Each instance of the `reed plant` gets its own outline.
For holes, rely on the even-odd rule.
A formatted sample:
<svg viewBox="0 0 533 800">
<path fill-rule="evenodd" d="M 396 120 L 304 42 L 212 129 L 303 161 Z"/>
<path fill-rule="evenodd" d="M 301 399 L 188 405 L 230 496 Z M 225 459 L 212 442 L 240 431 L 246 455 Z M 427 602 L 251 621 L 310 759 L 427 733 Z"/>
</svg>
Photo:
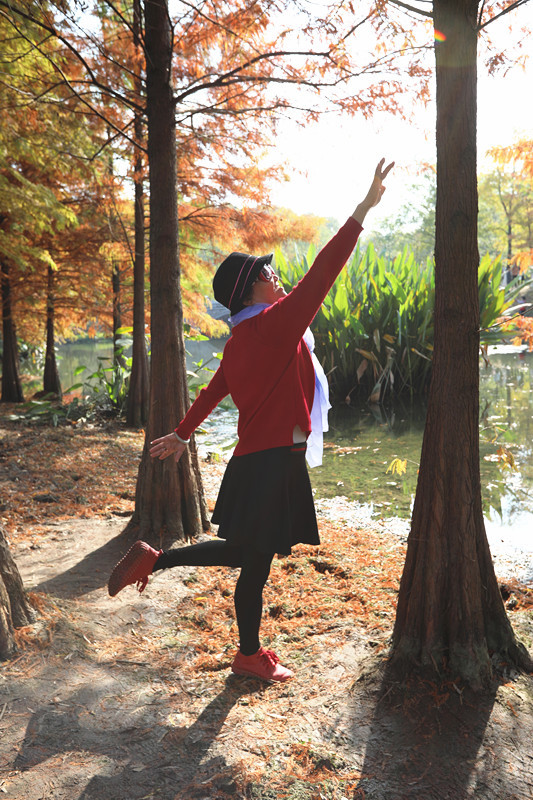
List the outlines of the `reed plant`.
<svg viewBox="0 0 533 800">
<path fill-rule="evenodd" d="M 375 402 L 383 401 L 387 396 L 419 396 L 426 393 L 430 380 L 434 333 L 433 319 L 434 301 L 434 259 L 430 258 L 419 264 L 407 247 L 392 260 L 376 254 L 373 244 L 369 244 L 365 250 L 358 246 L 326 298 L 312 325 L 316 346 L 316 353 L 328 376 L 333 402 L 349 402 L 357 398 Z M 501 286 L 502 267 L 500 259 L 492 260 L 488 256 L 481 260 L 479 271 L 480 305 L 482 326 L 488 338 L 495 339 L 494 324 L 516 297 L 516 291 L 506 292 Z M 305 255 L 288 261 L 278 249 L 276 253 L 276 268 L 286 288 L 295 285 L 313 262 L 316 250 L 311 246 Z"/>
</svg>

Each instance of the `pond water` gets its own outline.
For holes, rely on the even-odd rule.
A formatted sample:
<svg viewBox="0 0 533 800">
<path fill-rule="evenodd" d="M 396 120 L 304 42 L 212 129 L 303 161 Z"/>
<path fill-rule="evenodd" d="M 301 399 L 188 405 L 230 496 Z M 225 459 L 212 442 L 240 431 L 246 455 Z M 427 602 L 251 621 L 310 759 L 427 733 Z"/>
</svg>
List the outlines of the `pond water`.
<svg viewBox="0 0 533 800">
<path fill-rule="evenodd" d="M 63 392 L 67 392 L 70 387 L 81 382 L 84 377 L 88 377 L 99 368 L 99 358 L 112 359 L 113 347 L 111 340 L 88 338 L 60 344 L 57 348 L 56 355 L 59 375 Z M 22 363 L 21 371 L 27 376 L 36 376 L 32 379 L 25 380 L 24 387 L 25 398 L 42 389 L 42 378 L 43 366 L 34 361 Z M 81 375 L 75 375 L 75 370 L 81 366 L 87 367 Z M 112 362 L 107 361 L 106 366 Z"/>
<path fill-rule="evenodd" d="M 103 339 L 87 338 L 59 344 L 56 351 L 57 365 L 63 392 L 67 392 L 71 386 L 81 383 L 96 371 L 100 365 L 102 358 L 105 367 L 111 366 L 113 353 L 113 344 L 111 339 Z M 187 361 L 189 369 L 194 369 L 196 364 L 202 359 L 207 366 L 215 370 L 219 363 L 214 354 L 219 353 L 223 350 L 226 339 L 215 339 L 206 341 L 191 341 L 187 343 Z M 25 376 L 24 390 L 26 398 L 42 388 L 42 378 L 43 366 L 35 361 L 23 362 L 21 370 Z M 81 373 L 76 375 L 76 370 L 82 366 L 86 369 Z M 128 349 L 124 352 L 128 355 Z"/>
<path fill-rule="evenodd" d="M 486 531 L 499 574 L 514 574 L 529 583 L 533 581 L 533 354 L 502 347 L 491 350 L 489 366 L 481 365 L 480 398 L 480 461 Z M 415 492 L 425 416 L 424 407 L 398 407 L 394 409 L 343 406 L 330 411 L 330 430 L 326 436 L 323 466 L 309 471 L 316 498 L 345 498 L 343 514 L 350 512 L 353 522 L 367 524 L 369 520 L 389 520 L 389 527 L 403 535 L 407 534 Z M 205 432 L 198 437 L 201 450 L 230 453 L 235 439 L 236 413 L 233 409 L 216 411 L 204 427 Z M 400 475 L 387 471 L 395 457 L 406 461 L 406 472 Z M 502 445 L 514 460 L 512 467 L 497 453 Z"/>
<path fill-rule="evenodd" d="M 489 366 L 480 365 L 480 464 L 486 528 L 492 553 L 501 576 L 506 570 L 533 584 L 533 355 L 509 346 L 491 349 Z M 323 466 L 309 471 L 317 502 L 332 506 L 332 498 L 346 498 L 342 503 L 343 514 L 357 525 L 378 521 L 402 535 L 407 535 L 415 491 L 425 417 L 425 408 L 397 405 L 394 410 L 364 406 L 340 407 L 330 411 L 330 431 L 326 434 Z M 65 389 L 83 378 L 73 374 L 78 366 L 85 365 L 89 376 L 98 367 L 98 357 L 111 357 L 112 345 L 110 341 L 84 340 L 60 346 L 58 363 L 62 385 Z M 200 453 L 217 452 L 226 459 L 232 452 L 236 434 L 236 410 L 230 403 L 214 412 L 198 435 Z M 215 369 L 218 364 L 211 354 L 223 348 L 224 340 L 204 342 L 188 342 L 189 368 L 200 359 L 210 360 Z M 394 458 L 406 461 L 406 471 L 403 475 L 393 474 L 389 468 Z M 497 453 L 502 444 L 515 462 L 511 468 Z"/>
</svg>

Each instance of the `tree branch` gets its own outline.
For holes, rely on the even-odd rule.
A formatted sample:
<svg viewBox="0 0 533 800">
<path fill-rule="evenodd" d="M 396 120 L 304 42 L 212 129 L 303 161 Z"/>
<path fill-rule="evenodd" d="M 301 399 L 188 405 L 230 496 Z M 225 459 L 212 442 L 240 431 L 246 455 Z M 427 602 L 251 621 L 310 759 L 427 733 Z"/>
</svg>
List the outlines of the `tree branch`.
<svg viewBox="0 0 533 800">
<path fill-rule="evenodd" d="M 203 76 L 196 85 L 191 86 L 180 94 L 176 94 L 175 99 L 176 105 L 184 100 L 189 96 L 203 90 L 216 88 L 220 88 L 241 82 L 252 83 L 286 83 L 307 86 L 317 89 L 325 87 L 330 88 L 338 85 L 348 79 L 377 71 L 382 65 L 395 56 L 405 54 L 406 50 L 399 50 L 385 55 L 378 59 L 358 73 L 345 71 L 338 79 L 331 81 L 321 81 L 303 80 L 299 77 L 251 76 L 242 74 L 243 70 L 263 60 L 289 56 L 303 56 L 330 59 L 333 65 L 332 49 L 325 51 L 274 51 L 258 55 L 239 66 L 211 80 L 205 80 L 210 76 Z M 425 47 L 410 48 L 415 52 L 425 49 Z"/>
<path fill-rule="evenodd" d="M 22 38 L 39 51 L 61 75 L 65 82 L 70 83 L 60 68 L 51 57 L 47 54 L 18 27 L 8 12 L 13 13 L 45 31 L 62 43 L 74 56 L 81 64 L 89 77 L 92 84 L 103 93 L 128 106 L 142 112 L 143 108 L 130 99 L 102 83 L 97 77 L 88 63 L 76 47 L 52 25 L 27 13 L 11 4 L 8 0 L 0 0 L 0 7 L 4 16 Z"/>
<path fill-rule="evenodd" d="M 479 10 L 477 27 L 478 31 L 481 24 L 483 14 L 486 0 L 482 0 L 482 2 Z"/>
<path fill-rule="evenodd" d="M 479 31 L 486 27 L 490 24 L 504 15 L 512 11 L 529 2 L 529 0 L 515 0 L 511 5 L 507 7 L 494 16 L 489 19 L 484 23 L 479 24 L 477 30 Z M 481 14 L 480 19 L 481 21 Z"/>
<path fill-rule="evenodd" d="M 176 95 L 175 100 L 176 104 L 183 101 L 188 96 L 198 91 L 208 88 L 212 88 L 216 86 L 227 85 L 226 81 L 234 76 L 240 75 L 242 71 L 253 66 L 261 61 L 275 58 L 291 56 L 303 56 L 326 57 L 330 56 L 330 50 L 321 52 L 305 51 L 274 51 L 267 53 L 260 54 L 248 60 L 239 66 L 219 76 L 215 80 L 206 81 L 189 88 L 181 93 Z M 237 82 L 233 79 L 232 83 Z M 199 81 L 203 81 L 202 77 Z"/>
<path fill-rule="evenodd" d="M 192 3 L 185 0 L 181 0 L 182 4 L 183 5 L 190 8 L 194 13 L 195 15 L 200 17 L 208 22 L 214 26 L 236 38 L 243 38 L 228 26 L 224 25 L 220 22 L 214 19 L 202 11 Z"/>
<path fill-rule="evenodd" d="M 124 24 L 129 30 L 133 37 L 134 33 L 133 24 L 128 20 L 126 18 L 112 1 L 113 0 L 104 0 L 105 3 L 113 12 Z"/>
<path fill-rule="evenodd" d="M 400 0 L 388 0 L 392 4 L 410 11 L 418 15 L 424 16 L 433 19 L 433 12 L 425 11 L 424 10 L 411 5 Z M 432 2 L 432 0 L 420 0 L 420 2 Z"/>
<path fill-rule="evenodd" d="M 122 129 L 120 128 L 75 88 L 74 84 L 63 71 L 53 58 L 27 36 L 5 12 L 0 11 L 2 15 L 6 17 L 18 35 L 40 53 L 43 57 L 61 77 L 62 84 L 67 87 L 70 91 L 91 113 L 111 127 L 118 135 L 122 136 L 136 148 L 140 146 L 135 140 L 126 134 L 125 130 L 129 127 L 129 123 Z M 104 95 L 106 94 L 140 112 L 144 112 L 144 108 L 133 102 L 97 81 L 91 69 L 78 51 L 69 44 L 68 49 L 74 53 L 86 68 L 90 81 L 76 81 L 76 83 L 87 83 L 101 89 Z M 63 42 L 63 39 L 54 29 L 16 9 L 20 16 L 48 31 L 51 35 Z M 4 8 L 9 4 L 0 0 L 0 9 Z"/>
</svg>

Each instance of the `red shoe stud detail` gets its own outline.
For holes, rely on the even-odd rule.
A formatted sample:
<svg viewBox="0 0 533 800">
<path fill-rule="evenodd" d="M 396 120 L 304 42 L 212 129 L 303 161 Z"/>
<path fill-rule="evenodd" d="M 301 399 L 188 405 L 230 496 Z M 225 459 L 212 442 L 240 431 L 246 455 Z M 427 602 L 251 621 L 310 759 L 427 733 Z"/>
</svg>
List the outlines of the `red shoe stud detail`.
<svg viewBox="0 0 533 800">
<path fill-rule="evenodd" d="M 143 592 L 148 582 L 148 576 L 152 574 L 153 568 L 156 562 L 163 551 L 157 551 L 145 542 L 139 540 L 130 548 L 126 554 L 115 566 L 110 576 L 108 583 L 108 591 L 110 596 L 114 596 L 126 586 L 136 584 L 139 592 Z"/>
</svg>

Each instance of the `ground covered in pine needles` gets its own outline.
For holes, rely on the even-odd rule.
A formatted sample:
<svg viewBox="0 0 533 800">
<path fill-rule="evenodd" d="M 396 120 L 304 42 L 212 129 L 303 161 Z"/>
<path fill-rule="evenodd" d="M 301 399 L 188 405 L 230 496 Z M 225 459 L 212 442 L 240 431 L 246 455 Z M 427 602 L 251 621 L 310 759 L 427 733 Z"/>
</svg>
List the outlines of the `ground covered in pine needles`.
<svg viewBox="0 0 533 800">
<path fill-rule="evenodd" d="M 439 685 L 414 679 L 403 687 L 385 680 L 387 650 L 406 545 L 378 525 L 359 531 L 321 511 L 321 548 L 297 547 L 291 557 L 275 561 L 265 596 L 262 637 L 296 673 L 288 684 L 270 686 L 229 673 L 237 639 L 232 600 L 235 570 L 179 568 L 153 577 L 142 596 L 131 587 L 109 599 L 106 584 L 110 569 L 132 542 L 122 534 L 131 511 L 143 436 L 115 424 L 50 428 L 29 426 L 9 420 L 5 409 L 0 424 L 0 519 L 26 587 L 39 614 L 36 625 L 17 631 L 19 651 L 11 661 L 0 664 L 0 795 L 12 800 L 225 800 L 233 797 L 254 800 L 463 800 L 530 800 L 533 795 L 533 694 L 530 676 L 509 675 L 486 695 L 476 696 L 455 681 Z M 513 625 L 529 648 L 533 647 L 532 590 L 515 585 L 508 602 Z M 203 463 L 202 468 L 209 505 L 213 505 L 223 465 Z"/>
</svg>

